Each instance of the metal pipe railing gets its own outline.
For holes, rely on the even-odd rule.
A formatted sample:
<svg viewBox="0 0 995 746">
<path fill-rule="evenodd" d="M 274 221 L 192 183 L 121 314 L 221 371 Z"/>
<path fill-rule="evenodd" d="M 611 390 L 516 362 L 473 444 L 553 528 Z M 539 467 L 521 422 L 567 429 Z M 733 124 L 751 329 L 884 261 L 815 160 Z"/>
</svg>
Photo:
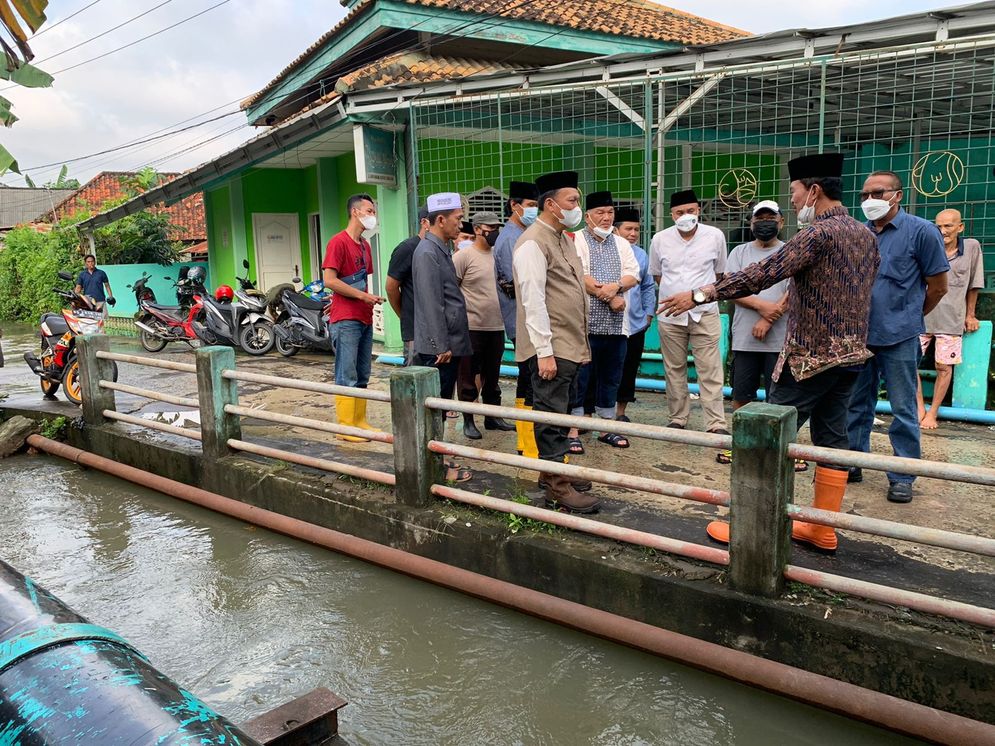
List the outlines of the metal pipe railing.
<svg viewBox="0 0 995 746">
<path fill-rule="evenodd" d="M 394 439 L 392 434 L 378 431 L 369 430 L 285 414 L 266 411 L 238 405 L 224 405 L 224 411 L 227 413 L 274 423 L 295 426 L 337 434 L 360 437 L 372 441 L 392 444 Z"/>
<path fill-rule="evenodd" d="M 730 496 L 728 492 L 695 487 L 575 465 L 536 459 L 433 440 L 429 444 L 429 449 L 435 453 L 472 459 L 537 471 L 590 480 L 595 482 L 726 507 L 730 504 Z"/>
<path fill-rule="evenodd" d="M 102 413 L 105 418 L 143 427 L 199 441 L 202 441 L 202 434 L 200 430 L 189 429 L 166 424 L 129 415 L 110 410 L 105 409 Z"/>
<path fill-rule="evenodd" d="M 429 396 L 424 403 L 427 408 L 445 411 L 450 410 L 463 413 L 525 421 L 541 424 L 589 430 L 605 429 L 620 435 L 719 449 L 729 449 L 733 446 L 731 436 L 712 433 L 691 431 L 665 427 L 552 413 L 548 412 L 466 402 Z"/>
<path fill-rule="evenodd" d="M 937 462 L 908 458 L 813 446 L 794 443 L 788 446 L 788 455 L 793 458 L 846 467 L 853 467 L 904 474 L 963 482 L 988 486 L 995 486 L 995 469 Z"/>
<path fill-rule="evenodd" d="M 236 439 L 229 439 L 226 444 L 234 450 L 286 461 L 332 473 L 337 473 L 394 487 L 396 481 L 393 474 L 351 465 L 340 462 L 308 456 L 283 450 L 260 445 Z"/>
<path fill-rule="evenodd" d="M 120 362 L 159 368 L 169 370 L 191 373 L 196 373 L 196 364 L 183 363 L 155 358 L 102 351 L 95 352 L 97 358 Z"/>
<path fill-rule="evenodd" d="M 848 514 L 828 511 L 796 505 L 788 505 L 787 510 L 789 518 L 831 527 L 962 551 L 988 556 L 995 556 L 995 539 L 975 535 L 965 534 Z"/>
<path fill-rule="evenodd" d="M 703 545 L 687 542 L 601 522 L 579 516 L 483 495 L 442 485 L 433 485 L 432 492 L 437 496 L 474 506 L 516 515 L 540 521 L 604 538 L 650 548 L 681 556 L 726 566 L 730 560 L 728 551 Z"/>
<path fill-rule="evenodd" d="M 241 382 L 257 383 L 317 393 L 322 393 L 345 396 L 373 401 L 390 403 L 390 393 L 375 390 L 291 379 L 275 376 L 231 370 L 226 370 L 221 374 L 224 378 Z"/>
<path fill-rule="evenodd" d="M 832 591 L 858 596 L 887 604 L 906 607 L 921 612 L 943 616 L 978 625 L 995 628 L 995 610 L 919 593 L 903 590 L 792 565 L 787 565 L 784 571 L 784 577 L 789 580 Z"/>
<path fill-rule="evenodd" d="M 146 389 L 110 381 L 100 380 L 98 384 L 101 388 L 129 394 L 145 398 L 192 408 L 199 410 L 199 400 L 192 398 L 176 396 Z"/>
</svg>

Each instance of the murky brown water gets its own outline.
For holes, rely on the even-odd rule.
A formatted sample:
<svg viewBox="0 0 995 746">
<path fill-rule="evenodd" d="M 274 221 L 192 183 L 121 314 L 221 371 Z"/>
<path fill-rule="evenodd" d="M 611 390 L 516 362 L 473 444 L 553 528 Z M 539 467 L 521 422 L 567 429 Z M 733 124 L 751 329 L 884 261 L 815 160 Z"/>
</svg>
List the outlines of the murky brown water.
<svg viewBox="0 0 995 746">
<path fill-rule="evenodd" d="M 49 457 L 18 456 L 0 463 L 0 555 L 93 621 L 122 633 L 160 668 L 238 723 L 317 686 L 326 686 L 351 702 L 342 716 L 342 735 L 356 744 L 879 744 L 904 742 L 890 734 L 453 593 L 243 524 Z"/>
</svg>

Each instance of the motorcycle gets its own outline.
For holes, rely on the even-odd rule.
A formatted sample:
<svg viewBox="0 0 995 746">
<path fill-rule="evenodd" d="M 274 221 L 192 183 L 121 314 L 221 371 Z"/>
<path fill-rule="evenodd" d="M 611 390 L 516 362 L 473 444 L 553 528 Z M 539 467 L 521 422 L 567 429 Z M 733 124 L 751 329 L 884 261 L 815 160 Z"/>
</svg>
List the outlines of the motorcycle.
<svg viewBox="0 0 995 746">
<path fill-rule="evenodd" d="M 82 403 L 76 337 L 104 333 L 105 311 L 103 304 L 79 293 L 53 287 L 52 292 L 65 299 L 69 305 L 59 313 L 47 312 L 40 317 L 39 326 L 41 340 L 40 357 L 30 352 L 24 353 L 24 359 L 30 368 L 40 379 L 40 385 L 46 399 L 53 399 L 60 385 L 67 399 L 78 406 Z M 73 276 L 66 272 L 59 272 L 57 277 L 68 282 L 74 282 Z M 113 381 L 117 380 L 117 366 L 113 363 Z"/>
<path fill-rule="evenodd" d="M 330 335 L 327 320 L 329 306 L 331 302 L 330 296 L 317 299 L 295 289 L 296 285 L 301 283 L 300 278 L 293 278 L 294 287 L 280 286 L 278 296 L 271 298 L 271 307 L 275 309 L 278 316 L 274 328 L 276 349 L 282 356 L 289 357 L 297 354 L 303 348 L 334 353 L 335 345 Z M 320 294 L 317 281 L 307 287 L 309 294 Z"/>
<path fill-rule="evenodd" d="M 244 311 L 244 315 L 238 322 L 237 340 L 242 350 L 251 355 L 260 356 L 269 352 L 274 346 L 273 320 L 267 316 L 268 304 L 266 294 L 256 289 L 254 283 L 249 279 L 246 271 L 246 278 L 236 277 L 240 288 L 234 291 L 234 295 L 239 305 Z M 243 260 L 243 267 L 248 271 L 249 265 L 247 260 Z"/>
<path fill-rule="evenodd" d="M 172 306 L 158 304 L 153 290 L 146 284 L 150 277 L 147 273 L 127 287 L 134 293 L 139 310 L 135 323 L 139 330 L 139 340 L 145 350 L 155 353 L 160 351 L 171 341 L 182 341 L 193 347 L 193 342 L 198 339 L 192 326 L 194 321 L 202 312 L 203 305 L 200 297 L 206 293 L 196 272 L 193 278 L 189 277 L 188 267 L 182 267 L 174 284 L 178 305 Z M 172 280 L 168 275 L 165 279 Z"/>
</svg>

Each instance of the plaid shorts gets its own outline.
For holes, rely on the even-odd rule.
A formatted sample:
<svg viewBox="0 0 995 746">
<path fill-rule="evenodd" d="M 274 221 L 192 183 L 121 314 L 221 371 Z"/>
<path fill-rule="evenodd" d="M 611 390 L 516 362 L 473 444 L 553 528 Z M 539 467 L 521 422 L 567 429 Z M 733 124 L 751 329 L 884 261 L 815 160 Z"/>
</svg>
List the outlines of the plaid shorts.
<svg viewBox="0 0 995 746">
<path fill-rule="evenodd" d="M 962 336 L 958 335 L 930 334 L 921 334 L 920 339 L 921 348 L 924 355 L 928 349 L 931 341 L 935 338 L 934 358 L 936 363 L 947 365 L 959 365 L 962 361 Z"/>
</svg>

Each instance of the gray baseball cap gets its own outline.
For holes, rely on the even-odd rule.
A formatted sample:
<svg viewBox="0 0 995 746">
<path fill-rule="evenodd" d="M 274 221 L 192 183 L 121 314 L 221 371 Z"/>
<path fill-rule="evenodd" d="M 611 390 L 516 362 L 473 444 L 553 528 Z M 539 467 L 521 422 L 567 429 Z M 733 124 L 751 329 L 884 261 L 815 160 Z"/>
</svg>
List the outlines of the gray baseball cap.
<svg viewBox="0 0 995 746">
<path fill-rule="evenodd" d="M 471 218 L 471 224 L 475 226 L 488 225 L 502 225 L 502 221 L 495 212 L 477 212 Z"/>
</svg>

